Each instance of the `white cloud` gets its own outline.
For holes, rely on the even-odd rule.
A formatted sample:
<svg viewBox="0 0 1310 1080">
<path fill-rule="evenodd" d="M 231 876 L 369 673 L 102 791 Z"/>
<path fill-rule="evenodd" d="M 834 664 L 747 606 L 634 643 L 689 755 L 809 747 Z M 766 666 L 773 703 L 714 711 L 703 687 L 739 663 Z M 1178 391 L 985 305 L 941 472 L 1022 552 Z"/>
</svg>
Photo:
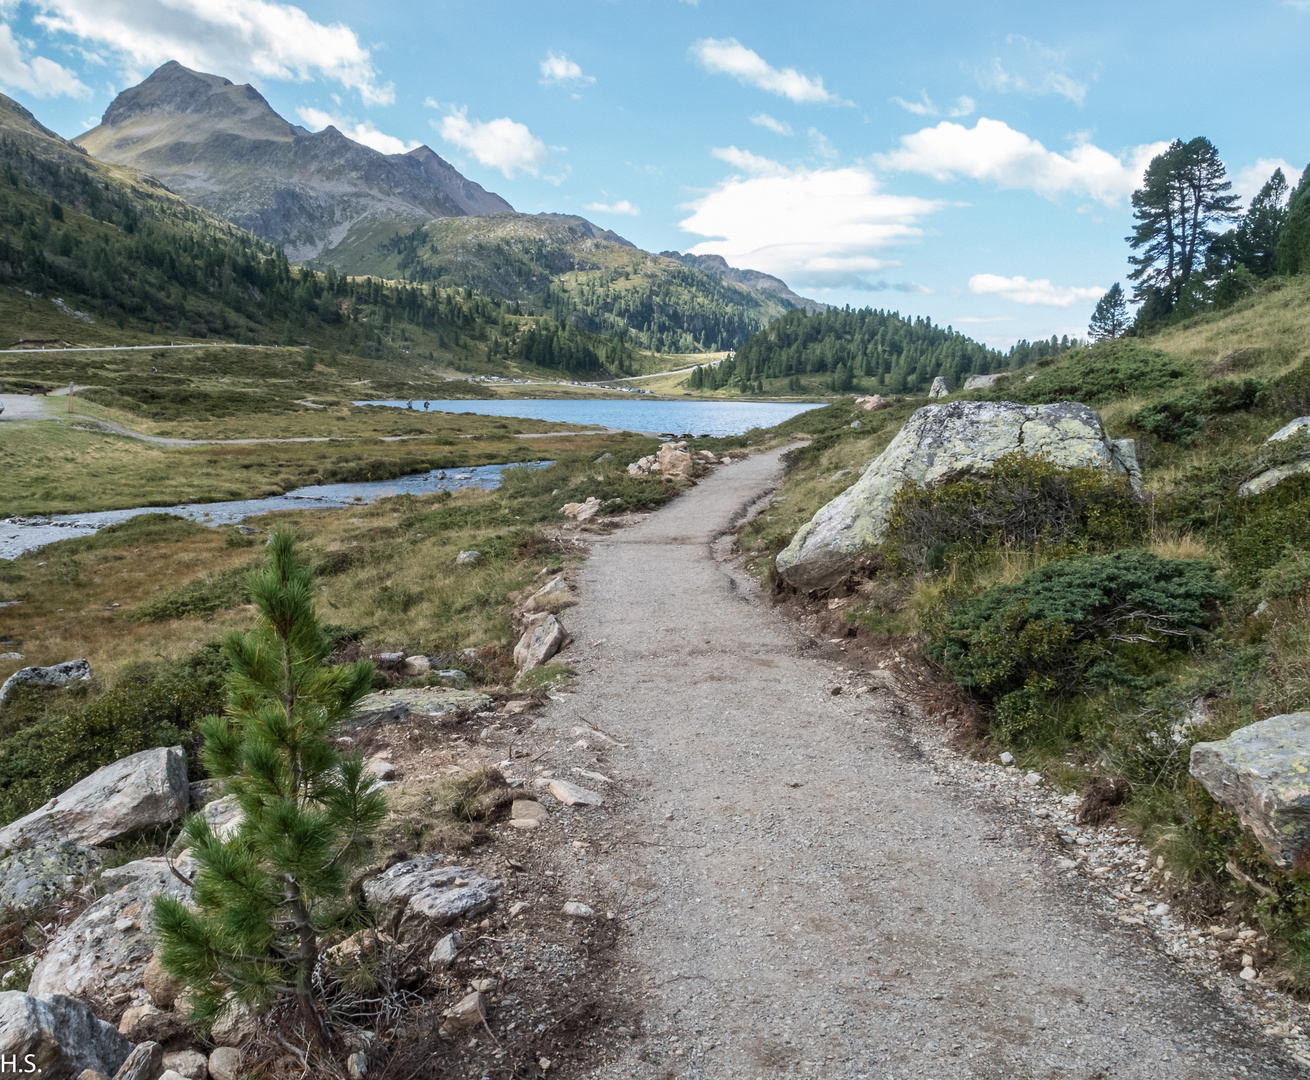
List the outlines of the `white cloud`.
<svg viewBox="0 0 1310 1080">
<path fill-rule="evenodd" d="M 1048 150 L 1039 142 L 999 121 L 980 118 L 973 128 L 947 121 L 900 138 L 901 147 L 889 153 L 874 156 L 881 168 L 925 174 L 942 181 L 961 176 L 994 182 L 1003 188 L 1028 189 L 1049 198 L 1068 193 L 1092 198 L 1110 206 L 1136 189 L 1150 160 L 1169 145 L 1163 142 L 1139 146 L 1120 157 L 1086 142 L 1075 145 L 1067 155 Z"/>
<path fill-rule="evenodd" d="M 366 104 L 390 104 L 395 100 L 392 85 L 380 85 L 369 52 L 347 25 L 318 23 L 298 7 L 260 0 L 32 0 L 43 11 L 36 20 L 50 31 L 65 33 L 115 52 L 128 70 L 135 71 L 175 60 L 187 66 L 239 80 L 258 77 L 285 80 L 306 80 L 318 76 L 357 91 Z"/>
<path fill-rule="evenodd" d="M 691 48 L 692 56 L 710 73 L 731 75 L 740 82 L 789 99 L 797 103 L 845 104 L 825 88 L 821 77 L 810 78 L 801 74 L 793 68 L 775 69 L 756 53 L 733 38 L 721 39 L 706 38 L 698 41 Z"/>
<path fill-rule="evenodd" d="M 767 129 L 781 135 L 788 136 L 793 135 L 793 130 L 790 125 L 773 117 L 766 113 L 761 112 L 749 117 L 749 121 L 753 124 Z"/>
<path fill-rule="evenodd" d="M 39 98 L 48 98 L 65 96 L 84 99 L 91 97 L 93 92 L 72 73 L 57 63 L 43 56 L 36 56 L 28 60 L 24 59 L 25 48 L 13 37 L 10 26 L 0 23 L 0 85 L 17 92 Z"/>
<path fill-rule="evenodd" d="M 549 160 L 549 153 L 545 144 L 531 133 L 527 126 L 505 117 L 486 122 L 468 120 L 466 109 L 456 109 L 442 119 L 439 125 L 433 121 L 445 140 L 471 153 L 482 165 L 499 169 L 507 178 L 512 178 L 516 172 L 523 171 L 535 177 L 539 175 L 540 167 Z"/>
<path fill-rule="evenodd" d="M 550 51 L 545 59 L 539 63 L 542 76 L 541 84 L 547 86 L 567 84 L 574 86 L 588 85 L 595 82 L 594 77 L 585 75 L 580 66 L 564 54 Z"/>
<path fill-rule="evenodd" d="M 840 155 L 828 138 L 817 129 L 812 127 L 807 130 L 814 153 L 829 163 L 835 162 Z"/>
<path fill-rule="evenodd" d="M 1022 55 L 1015 57 L 1016 64 L 1009 67 L 998 57 L 993 59 L 992 65 L 978 73 L 979 85 L 999 93 L 1017 93 L 1030 97 L 1043 96 L 1054 93 L 1080 106 L 1084 104 L 1089 87 L 1087 83 L 1076 78 L 1069 72 L 1062 52 L 1050 48 L 1036 41 L 1017 35 L 1012 35 L 1006 40 L 1009 45 L 1020 44 L 1023 48 Z"/>
<path fill-rule="evenodd" d="M 909 101 L 895 95 L 890 100 L 897 104 L 910 113 L 921 116 L 937 116 L 942 114 L 942 110 L 935 104 L 925 91 L 921 91 L 920 99 L 916 101 Z M 972 98 L 962 95 L 956 99 L 955 103 L 946 111 L 946 115 L 953 117 L 962 117 L 970 115 L 977 106 Z"/>
<path fill-rule="evenodd" d="M 1232 175 L 1231 179 L 1233 192 L 1239 195 L 1244 203 L 1248 203 L 1256 195 L 1277 169 L 1281 169 L 1290 187 L 1295 187 L 1302 172 L 1282 158 L 1260 158 L 1253 164 Z"/>
<path fill-rule="evenodd" d="M 390 155 L 407 153 L 419 146 L 418 142 L 404 140 L 380 131 L 369 121 L 356 122 L 351 118 L 339 118 L 313 107 L 301 106 L 296 109 L 297 114 L 311 130 L 321 130 L 330 125 L 336 128 L 349 138 L 381 153 Z"/>
<path fill-rule="evenodd" d="M 639 216 L 640 209 L 627 200 L 623 199 L 610 204 L 606 204 L 599 201 L 585 204 L 584 209 L 602 213 L 635 216 Z"/>
<path fill-rule="evenodd" d="M 1105 287 L 1054 287 L 1049 279 L 1030 280 L 1022 276 L 1007 277 L 991 274 L 976 274 L 969 279 L 969 290 L 976 295 L 998 295 L 1006 299 L 1025 305 L 1040 305 L 1066 308 L 1078 303 L 1098 300 L 1105 292 Z"/>
<path fill-rule="evenodd" d="M 721 253 L 732 265 L 747 266 L 784 277 L 788 282 L 821 288 L 842 285 L 855 288 L 886 287 L 884 283 L 870 281 L 869 275 L 895 263 L 880 254 L 888 246 L 921 235 L 917 222 L 941 205 L 934 201 L 882 193 L 872 172 L 864 167 L 793 169 L 734 147 L 714 149 L 713 154 L 739 171 L 688 206 L 692 213 L 679 224 L 684 231 L 708 238 L 691 249 L 696 254 Z"/>
</svg>

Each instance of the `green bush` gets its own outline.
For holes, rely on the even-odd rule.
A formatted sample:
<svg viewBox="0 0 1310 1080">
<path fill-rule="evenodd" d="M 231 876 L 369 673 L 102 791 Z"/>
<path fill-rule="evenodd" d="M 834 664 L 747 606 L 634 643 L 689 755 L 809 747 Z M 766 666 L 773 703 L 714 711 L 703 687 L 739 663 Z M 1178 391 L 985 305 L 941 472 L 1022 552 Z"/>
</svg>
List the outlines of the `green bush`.
<svg viewBox="0 0 1310 1080">
<path fill-rule="evenodd" d="M 125 756 L 153 747 L 182 744 L 193 750 L 196 738 L 195 727 L 201 718 L 222 708 L 225 663 L 215 646 L 195 651 L 186 661 L 155 666 L 139 665 L 124 672 L 116 685 L 80 707 L 64 710 L 52 707 L 32 723 L 7 732 L 0 740 L 0 822 L 6 823 L 26 814 L 90 773 Z M 62 690 L 52 697 L 61 706 L 69 700 Z M 52 692 L 40 692 L 49 702 Z"/>
<path fill-rule="evenodd" d="M 1186 645 L 1214 620 L 1218 604 L 1231 594 L 1210 563 L 1198 560 L 1163 559 L 1147 552 L 1135 550 L 1055 561 L 1029 573 L 1018 584 L 995 586 L 949 611 L 944 632 L 931 643 L 930 651 L 961 687 L 996 705 L 998 720 L 1010 729 L 1032 729 L 1045 701 L 1090 688 L 1143 683 L 1142 675 L 1160 667 L 1160 652 Z"/>
<path fill-rule="evenodd" d="M 1272 489 L 1255 496 L 1231 499 L 1215 531 L 1220 535 L 1231 570 L 1231 580 L 1240 590 L 1257 588 L 1263 574 L 1278 564 L 1290 553 L 1310 547 L 1310 474 L 1286 478 Z"/>
<path fill-rule="evenodd" d="M 1076 401 L 1098 408 L 1116 399 L 1135 395 L 1148 398 L 1176 391 L 1197 382 L 1197 370 L 1189 363 L 1130 341 L 1119 341 L 1073 351 L 1046 367 L 1038 366 L 1031 381 L 1017 381 L 1003 390 L 976 396 L 1032 403 Z"/>
<path fill-rule="evenodd" d="M 243 604 L 248 601 L 245 579 L 251 567 L 245 566 L 221 571 L 177 587 L 150 599 L 131 610 L 130 615 L 135 620 L 148 622 L 200 617 Z"/>
<path fill-rule="evenodd" d="M 1135 413 L 1131 419 L 1139 427 L 1164 441 L 1189 446 L 1204 432 L 1213 416 L 1252 409 L 1262 403 L 1267 388 L 1260 380 L 1248 378 L 1239 382 L 1229 381 L 1212 384 L 1203 388 L 1191 388 L 1147 406 Z"/>
<path fill-rule="evenodd" d="M 1066 545 L 1085 554 L 1125 546 L 1139 538 L 1145 526 L 1145 512 L 1125 476 L 1094 467 L 1064 469 L 1046 460 L 1016 452 L 999 460 L 990 475 L 968 477 L 929 487 L 907 484 L 898 492 L 890 513 L 886 544 L 888 554 L 911 567 L 937 569 L 946 558 L 963 551 L 977 551 L 989 546 L 1026 547 Z"/>
</svg>

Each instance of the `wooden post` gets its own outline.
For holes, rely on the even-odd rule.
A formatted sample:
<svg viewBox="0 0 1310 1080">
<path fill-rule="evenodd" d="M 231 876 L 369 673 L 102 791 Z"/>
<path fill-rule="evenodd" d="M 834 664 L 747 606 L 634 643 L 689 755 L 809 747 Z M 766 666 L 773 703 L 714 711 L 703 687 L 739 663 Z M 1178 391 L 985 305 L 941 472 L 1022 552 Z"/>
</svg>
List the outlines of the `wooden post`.
<svg viewBox="0 0 1310 1080">
<path fill-rule="evenodd" d="M 68 406 L 67 410 L 70 415 L 73 411 L 74 383 L 70 381 L 68 400 Z"/>
</svg>

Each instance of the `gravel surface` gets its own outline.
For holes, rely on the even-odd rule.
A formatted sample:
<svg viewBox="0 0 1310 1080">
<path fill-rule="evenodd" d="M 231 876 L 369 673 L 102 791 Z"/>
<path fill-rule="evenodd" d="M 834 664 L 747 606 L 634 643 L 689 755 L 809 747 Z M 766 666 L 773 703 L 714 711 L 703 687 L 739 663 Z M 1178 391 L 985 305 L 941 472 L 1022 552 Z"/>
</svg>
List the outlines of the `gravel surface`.
<svg viewBox="0 0 1310 1080">
<path fill-rule="evenodd" d="M 1037 837 L 1022 807 L 1006 805 L 988 786 L 945 768 L 923 749 L 930 727 L 873 672 L 868 693 L 851 693 L 851 673 L 771 609 L 754 584 L 715 556 L 715 540 L 781 479 L 777 452 L 721 468 L 683 497 L 639 524 L 598 541 L 582 572 L 584 602 L 567 617 L 576 644 L 564 655 L 581 673 L 572 693 L 558 694 L 539 723 L 566 747 L 581 726 L 598 728 L 623 745 L 604 744 L 604 770 L 619 795 L 604 810 L 607 852 L 575 868 L 578 882 L 621 907 L 623 930 L 616 960 L 620 994 L 641 1019 L 590 1077 L 1029 1077 L 1076 1078 L 1302 1076 L 1302 1068 L 1219 992 L 1170 961 L 1141 928 L 1121 922 Z"/>
</svg>

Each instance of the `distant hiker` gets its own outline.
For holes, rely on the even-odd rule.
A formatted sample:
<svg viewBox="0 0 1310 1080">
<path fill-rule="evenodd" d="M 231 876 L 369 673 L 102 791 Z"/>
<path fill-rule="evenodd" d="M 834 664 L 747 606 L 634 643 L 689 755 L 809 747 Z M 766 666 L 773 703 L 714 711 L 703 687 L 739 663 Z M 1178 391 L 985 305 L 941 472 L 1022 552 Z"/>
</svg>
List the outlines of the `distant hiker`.
<svg viewBox="0 0 1310 1080">
<path fill-rule="evenodd" d="M 425 411 L 429 411 L 429 401 L 425 400 L 423 404 L 423 407 Z"/>
<path fill-rule="evenodd" d="M 406 408 L 412 410 L 413 408 L 412 399 L 408 399 L 406 403 Z"/>
<path fill-rule="evenodd" d="M 157 367 L 153 366 L 152 367 L 152 374 L 157 375 L 158 371 Z"/>
</svg>

